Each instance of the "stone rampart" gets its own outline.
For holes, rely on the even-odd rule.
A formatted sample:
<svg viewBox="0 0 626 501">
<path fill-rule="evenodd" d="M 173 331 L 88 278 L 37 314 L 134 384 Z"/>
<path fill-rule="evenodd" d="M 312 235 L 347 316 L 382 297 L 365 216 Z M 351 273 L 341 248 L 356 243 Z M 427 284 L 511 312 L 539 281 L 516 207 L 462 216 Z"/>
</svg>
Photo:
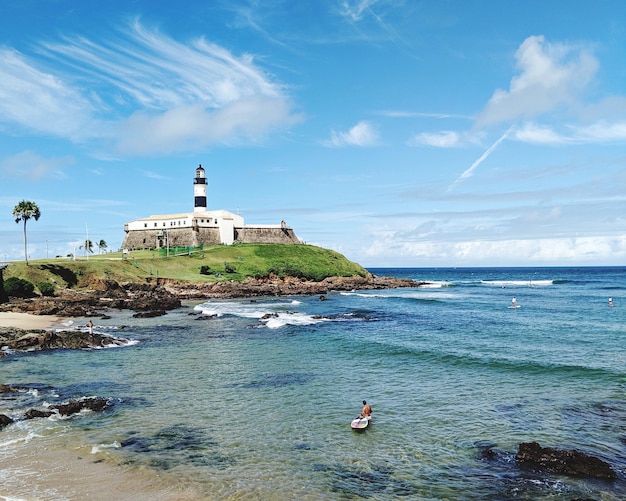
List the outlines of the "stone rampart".
<svg viewBox="0 0 626 501">
<path fill-rule="evenodd" d="M 166 231 L 154 229 L 128 231 L 122 244 L 122 249 L 132 250 L 149 249 L 158 249 L 168 247 L 182 247 L 206 245 L 217 245 L 221 243 L 219 228 L 212 227 L 210 228 L 180 228 L 170 229 Z M 234 243 L 269 243 L 296 244 L 300 242 L 292 228 L 282 227 L 245 227 L 235 228 Z"/>
<path fill-rule="evenodd" d="M 282 227 L 272 227 L 268 228 L 258 227 L 244 227 L 242 228 L 235 228 L 235 241 L 242 243 L 270 243 L 293 244 L 301 243 L 300 242 L 292 228 Z"/>
</svg>

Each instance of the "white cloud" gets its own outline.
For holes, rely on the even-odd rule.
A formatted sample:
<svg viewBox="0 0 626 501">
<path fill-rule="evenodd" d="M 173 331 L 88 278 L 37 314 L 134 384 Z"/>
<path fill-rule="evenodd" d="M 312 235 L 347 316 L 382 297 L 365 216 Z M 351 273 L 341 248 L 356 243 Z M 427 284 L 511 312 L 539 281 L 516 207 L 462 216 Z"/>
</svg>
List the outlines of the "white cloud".
<svg viewBox="0 0 626 501">
<path fill-rule="evenodd" d="M 0 121 L 10 128 L 13 133 L 20 131 L 13 130 L 16 125 L 23 129 L 77 140 L 89 136 L 94 126 L 86 128 L 95 112 L 93 104 L 66 80 L 36 67 L 36 64 L 16 51 L 4 48 L 0 50 Z"/>
<path fill-rule="evenodd" d="M 38 133 L 51 134 L 79 142 L 89 139 L 105 140 L 127 154 L 158 154 L 190 147 L 205 147 L 213 143 L 252 138 L 256 140 L 276 128 L 287 127 L 300 119 L 292 112 L 291 103 L 282 86 L 272 80 L 271 76 L 256 66 L 252 57 L 247 54 L 237 57 L 224 48 L 199 38 L 185 45 L 155 31 L 146 30 L 139 22 L 134 22 L 128 32 L 106 40 L 94 41 L 83 38 L 66 38 L 59 42 L 42 44 L 36 57 L 28 59 L 14 51 L 5 49 L 0 52 L 0 118 L 9 126 L 19 126 Z M 156 133 L 136 130 L 137 126 L 154 127 Z M 44 69 L 52 63 L 56 66 L 54 72 Z M 192 114 L 186 118 L 182 115 L 188 111 Z"/>
<path fill-rule="evenodd" d="M 539 125 L 531 122 L 527 122 L 517 129 L 513 135 L 513 139 L 524 142 L 539 144 L 560 144 L 569 142 L 567 138 L 560 134 L 554 131 L 551 127 Z"/>
<path fill-rule="evenodd" d="M 574 127 L 573 130 L 574 134 L 580 141 L 591 142 L 603 142 L 626 141 L 626 122 L 621 122 L 613 123 L 599 122 L 583 127 Z"/>
<path fill-rule="evenodd" d="M 392 235 L 387 239 L 374 241 L 365 251 L 363 260 L 379 262 L 393 256 L 393 259 L 405 264 L 419 262 L 426 266 L 441 263 L 448 265 L 481 266 L 508 265 L 519 265 L 523 262 L 527 265 L 562 265 L 568 263 L 579 265 L 592 264 L 618 264 L 626 260 L 626 234 L 615 236 L 599 236 L 532 239 L 517 239 L 494 241 L 475 241 L 469 240 L 458 242 L 430 241 L 418 242 L 397 242 Z"/>
<path fill-rule="evenodd" d="M 3 159 L 0 163 L 0 177 L 4 176 L 17 177 L 21 178 L 25 177 L 29 180 L 37 180 L 46 177 L 64 178 L 65 174 L 62 168 L 75 163 L 74 157 L 50 158 L 44 158 L 37 154 L 30 151 L 25 151 Z"/>
<path fill-rule="evenodd" d="M 341 14 L 348 18 L 352 21 L 358 21 L 362 19 L 365 13 L 369 11 L 372 6 L 378 2 L 378 0 L 358 0 L 354 1 L 344 0 L 341 4 Z"/>
<path fill-rule="evenodd" d="M 601 121 L 596 123 L 583 126 L 566 126 L 566 132 L 557 132 L 551 127 L 530 122 L 527 122 L 517 129 L 513 135 L 514 139 L 522 142 L 538 144 L 591 144 L 615 142 L 622 142 L 626 141 L 626 122 L 609 123 Z"/>
<path fill-rule="evenodd" d="M 460 133 L 452 131 L 440 131 L 442 132 L 430 133 L 420 133 L 411 138 L 408 142 L 409 146 L 429 146 L 443 148 L 447 148 L 459 146 L 462 142 L 462 138 Z"/>
<path fill-rule="evenodd" d="M 236 101 L 217 110 L 207 109 L 199 104 L 176 107 L 160 113 L 137 112 L 120 126 L 116 148 L 121 154 L 134 155 L 166 154 L 187 150 L 200 150 L 217 143 L 228 144 L 244 141 L 256 141 L 273 128 L 283 126 L 288 123 L 292 123 L 298 118 L 290 116 L 288 104 L 284 100 L 256 97 Z"/>
<path fill-rule="evenodd" d="M 572 103 L 579 92 L 587 86 L 599 67 L 596 59 L 587 51 L 579 47 L 547 43 L 543 36 L 530 36 L 522 43 L 515 55 L 520 73 L 511 80 L 509 90 L 496 90 L 475 124 L 480 126 L 531 118 L 552 110 L 565 103 Z"/>
<path fill-rule="evenodd" d="M 323 143 L 327 146 L 337 147 L 350 146 L 357 146 L 362 147 L 373 146 L 378 143 L 378 133 L 370 123 L 366 121 L 361 121 L 347 132 L 338 132 L 331 130 L 331 139 Z"/>
</svg>

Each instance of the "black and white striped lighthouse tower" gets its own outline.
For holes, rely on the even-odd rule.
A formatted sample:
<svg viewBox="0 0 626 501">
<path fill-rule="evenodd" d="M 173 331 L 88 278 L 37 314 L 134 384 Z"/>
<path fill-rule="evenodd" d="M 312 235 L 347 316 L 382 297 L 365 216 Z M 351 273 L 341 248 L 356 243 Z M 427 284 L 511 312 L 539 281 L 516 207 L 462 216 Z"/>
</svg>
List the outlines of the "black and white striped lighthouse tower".
<svg viewBox="0 0 626 501">
<path fill-rule="evenodd" d="M 205 175 L 205 171 L 203 167 L 199 165 L 195 172 L 194 185 L 194 212 L 207 212 L 207 181 Z"/>
</svg>

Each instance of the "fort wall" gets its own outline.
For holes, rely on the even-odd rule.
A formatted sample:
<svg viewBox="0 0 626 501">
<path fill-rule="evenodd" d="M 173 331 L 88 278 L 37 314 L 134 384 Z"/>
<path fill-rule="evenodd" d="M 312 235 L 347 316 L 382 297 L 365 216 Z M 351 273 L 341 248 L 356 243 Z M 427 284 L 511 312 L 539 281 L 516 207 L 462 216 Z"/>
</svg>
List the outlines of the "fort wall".
<svg viewBox="0 0 626 501">
<path fill-rule="evenodd" d="M 300 241 L 292 228 L 284 227 L 263 227 L 245 226 L 242 228 L 235 228 L 235 242 L 248 243 L 269 243 L 292 244 L 298 244 Z"/>
<path fill-rule="evenodd" d="M 206 245 L 219 245 L 221 241 L 219 227 L 199 227 L 187 228 L 174 228 L 166 230 L 148 229 L 126 231 L 126 235 L 121 247 L 128 250 L 155 249 L 170 247 L 182 247 Z M 270 227 L 262 226 L 244 226 L 234 228 L 234 243 L 267 243 L 296 244 L 300 242 L 293 229 L 283 226 Z"/>
</svg>

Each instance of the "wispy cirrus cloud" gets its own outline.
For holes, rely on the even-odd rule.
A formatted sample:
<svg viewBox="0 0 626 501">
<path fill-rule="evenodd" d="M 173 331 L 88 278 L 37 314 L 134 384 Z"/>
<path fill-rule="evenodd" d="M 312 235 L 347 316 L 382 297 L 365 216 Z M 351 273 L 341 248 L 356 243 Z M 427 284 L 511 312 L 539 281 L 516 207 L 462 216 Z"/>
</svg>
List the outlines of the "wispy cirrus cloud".
<svg viewBox="0 0 626 501">
<path fill-rule="evenodd" d="M 91 40 L 84 37 L 65 37 L 59 41 L 42 43 L 36 52 L 27 57 L 11 49 L 2 49 L 0 61 L 0 124 L 39 134 L 50 134 L 77 142 L 92 140 L 106 142 L 115 151 L 127 155 L 168 153 L 193 148 L 204 148 L 217 142 L 256 140 L 275 129 L 288 126 L 299 121 L 285 88 L 255 64 L 254 58 L 248 54 L 236 56 L 224 48 L 200 38 L 182 43 L 156 31 L 147 29 L 138 21 L 133 21 L 126 30 L 106 40 Z M 173 119 L 166 128 L 163 123 L 171 117 L 178 117 L 190 110 L 194 111 L 189 122 Z M 146 128 L 159 131 L 156 138 L 145 132 Z M 272 113 L 268 113 L 267 102 L 273 103 Z M 134 140 L 131 148 L 128 137 Z"/>
<path fill-rule="evenodd" d="M 626 141 L 626 122 L 619 122 L 611 123 L 603 121 L 599 121 L 592 124 L 579 126 L 571 125 L 565 126 L 565 130 L 561 131 L 557 131 L 551 126 L 527 122 L 517 129 L 511 138 L 523 142 L 537 144 L 553 145 L 568 144 L 592 144 L 618 142 L 622 142 Z"/>
<path fill-rule="evenodd" d="M 45 158 L 31 151 L 23 151 L 23 152 L 4 158 L 0 163 L 0 179 L 3 177 L 17 177 L 21 178 L 25 177 L 29 180 L 37 180 L 46 177 L 53 177 L 59 179 L 65 178 L 66 176 L 64 169 L 69 166 L 73 165 L 75 161 L 74 157 L 69 156 L 57 158 Z"/>
<path fill-rule="evenodd" d="M 462 141 L 462 134 L 454 131 L 440 131 L 442 132 L 430 133 L 421 133 L 410 138 L 407 144 L 411 146 L 430 146 L 434 147 L 447 148 L 459 146 Z"/>
<path fill-rule="evenodd" d="M 346 132 L 338 132 L 332 129 L 330 139 L 323 142 L 324 146 L 335 147 L 354 146 L 363 147 L 374 146 L 378 144 L 379 138 L 377 130 L 368 121 L 361 121 Z"/>
<path fill-rule="evenodd" d="M 391 118 L 424 118 L 445 119 L 456 118 L 470 120 L 474 118 L 468 115 L 445 113 L 414 112 L 410 111 L 394 110 L 388 110 L 379 112 L 380 115 Z"/>
</svg>

